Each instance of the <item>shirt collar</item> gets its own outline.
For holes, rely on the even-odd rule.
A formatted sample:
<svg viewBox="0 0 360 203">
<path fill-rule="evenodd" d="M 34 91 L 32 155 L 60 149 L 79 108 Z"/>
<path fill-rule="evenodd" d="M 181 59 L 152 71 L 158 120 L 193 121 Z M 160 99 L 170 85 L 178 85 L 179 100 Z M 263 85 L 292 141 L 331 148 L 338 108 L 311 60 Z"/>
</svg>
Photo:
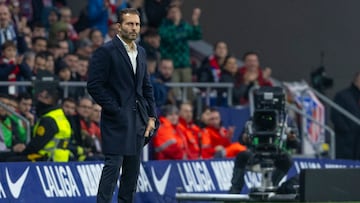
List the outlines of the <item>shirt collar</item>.
<svg viewBox="0 0 360 203">
<path fill-rule="evenodd" d="M 121 41 L 123 44 L 125 48 L 128 52 L 132 51 L 136 51 L 137 50 L 137 46 L 135 42 L 132 42 L 133 46 L 134 47 L 130 47 L 117 33 L 117 36 Z"/>
</svg>

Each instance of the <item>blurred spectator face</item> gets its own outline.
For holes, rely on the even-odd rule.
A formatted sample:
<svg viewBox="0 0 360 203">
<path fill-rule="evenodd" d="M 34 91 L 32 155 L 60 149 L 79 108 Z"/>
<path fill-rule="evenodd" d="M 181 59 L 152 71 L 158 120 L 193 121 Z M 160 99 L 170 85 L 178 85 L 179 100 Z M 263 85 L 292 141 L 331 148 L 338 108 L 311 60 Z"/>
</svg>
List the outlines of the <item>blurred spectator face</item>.
<svg viewBox="0 0 360 203">
<path fill-rule="evenodd" d="M 24 39 L 28 48 L 31 49 L 32 49 L 32 33 L 30 28 L 29 27 L 25 27 L 24 29 L 23 27 L 23 33 Z"/>
<path fill-rule="evenodd" d="M 238 70 L 237 61 L 235 57 L 232 57 L 228 58 L 225 64 L 224 69 L 231 73 L 231 74 L 235 74 Z"/>
<path fill-rule="evenodd" d="M 0 102 L 4 104 L 5 105 L 9 106 L 10 104 L 9 99 L 1 97 L 0 98 Z M 9 113 L 5 110 L 5 109 L 0 106 L 0 116 L 4 117 L 5 116 Z"/>
<path fill-rule="evenodd" d="M 64 101 L 63 105 L 62 103 L 62 108 L 65 114 L 65 115 L 70 116 L 72 116 L 76 114 L 76 106 L 75 102 L 69 101 Z"/>
<path fill-rule="evenodd" d="M 14 99 L 10 99 L 7 101 L 9 101 L 8 105 L 12 110 L 17 111 L 18 109 L 18 103 L 15 98 L 14 96 Z"/>
<path fill-rule="evenodd" d="M 47 49 L 47 41 L 43 39 L 37 39 L 34 43 L 32 47 L 33 51 L 36 53 L 43 52 L 41 51 L 46 51 Z"/>
<path fill-rule="evenodd" d="M 46 37 L 46 31 L 44 27 L 34 27 L 33 30 L 32 36 L 35 37 Z"/>
<path fill-rule="evenodd" d="M 147 68 L 148 72 L 150 75 L 155 73 L 156 71 L 156 60 L 148 59 L 147 62 Z"/>
<path fill-rule="evenodd" d="M 101 115 L 101 111 L 102 109 L 100 105 L 96 104 L 94 104 L 93 107 L 93 111 L 91 115 L 91 120 L 98 123 L 100 122 Z"/>
<path fill-rule="evenodd" d="M 182 14 L 180 8 L 176 6 L 172 7 L 168 10 L 167 18 L 172 21 L 176 23 L 180 22 L 181 18 L 182 18 Z"/>
<path fill-rule="evenodd" d="M 208 109 L 206 109 L 201 115 L 201 119 L 200 117 L 201 122 L 205 124 L 206 125 L 208 125 L 210 120 L 211 115 L 211 111 Z"/>
<path fill-rule="evenodd" d="M 252 54 L 247 56 L 246 57 L 244 61 L 245 65 L 245 67 L 248 69 L 246 70 L 253 71 L 257 71 L 260 65 L 259 62 L 258 56 L 254 54 Z"/>
<path fill-rule="evenodd" d="M 58 74 L 59 77 L 61 81 L 69 81 L 71 78 L 71 73 L 70 69 L 66 67 L 66 68 L 61 69 Z"/>
<path fill-rule="evenodd" d="M 25 63 L 29 66 L 31 70 L 34 68 L 35 64 L 35 55 L 33 55 L 29 56 L 29 57 L 25 59 Z"/>
<path fill-rule="evenodd" d="M 81 77 L 85 77 L 87 76 L 88 68 L 88 61 L 86 60 L 79 60 L 78 65 L 78 73 Z"/>
<path fill-rule="evenodd" d="M 215 128 L 220 128 L 221 120 L 220 113 L 216 111 L 212 112 L 210 114 L 208 125 Z"/>
<path fill-rule="evenodd" d="M 67 8 L 62 8 L 60 11 L 61 21 L 71 24 L 71 18 L 72 16 L 71 9 Z"/>
<path fill-rule="evenodd" d="M 108 32 L 109 37 L 111 38 L 115 37 L 116 33 L 117 35 L 118 29 L 117 25 L 115 22 L 113 25 L 112 23 L 109 27 Z"/>
<path fill-rule="evenodd" d="M 150 36 L 146 36 L 144 39 L 144 41 L 152 47 L 155 48 L 159 48 L 160 46 L 160 36 L 158 35 L 154 35 Z"/>
<path fill-rule="evenodd" d="M 49 14 L 48 19 L 49 24 L 51 25 L 58 21 L 58 16 L 55 11 L 51 11 Z"/>
<path fill-rule="evenodd" d="M 15 60 L 17 53 L 17 51 L 15 47 L 10 46 L 10 47 L 5 48 L 3 51 L 3 56 L 7 59 L 11 60 Z"/>
<path fill-rule="evenodd" d="M 58 46 L 59 44 L 59 57 L 62 57 L 68 53 L 69 53 L 69 43 L 68 45 L 67 41 L 63 40 L 64 41 L 59 41 Z"/>
<path fill-rule="evenodd" d="M 166 117 L 170 122 L 173 126 L 174 125 L 178 124 L 179 117 L 178 113 L 174 112 L 175 113 L 172 113 L 166 116 Z"/>
<path fill-rule="evenodd" d="M 77 55 L 71 54 L 69 54 L 65 56 L 64 59 L 65 62 L 69 67 L 72 73 L 73 72 L 77 72 L 79 59 Z"/>
<path fill-rule="evenodd" d="M 0 27 L 2 28 L 6 28 L 10 23 L 10 13 L 8 8 L 5 4 L 1 4 L 3 5 L 0 5 Z"/>
<path fill-rule="evenodd" d="M 59 41 L 66 40 L 66 35 L 67 37 L 66 31 L 58 31 L 60 32 L 56 32 L 56 40 Z"/>
<path fill-rule="evenodd" d="M 79 105 L 77 109 L 78 112 L 80 116 L 86 119 L 90 118 L 91 113 L 92 115 L 93 108 L 93 104 L 91 100 L 84 98 L 80 100 Z"/>
<path fill-rule="evenodd" d="M 219 57 L 220 58 L 224 58 L 228 55 L 228 51 L 227 44 L 224 42 L 218 42 L 215 48 L 215 56 Z"/>
<path fill-rule="evenodd" d="M 97 48 L 101 46 L 104 42 L 104 40 L 101 32 L 97 30 L 93 32 L 91 38 L 92 43 L 95 48 Z"/>
<path fill-rule="evenodd" d="M 191 105 L 189 104 L 182 104 L 180 107 L 179 116 L 183 119 L 188 123 L 192 122 L 193 118 L 193 109 Z"/>
<path fill-rule="evenodd" d="M 52 73 L 56 72 L 55 71 L 54 61 L 54 57 L 52 55 L 48 55 L 50 56 L 47 56 L 45 67 L 45 69 Z"/>
<path fill-rule="evenodd" d="M 22 113 L 24 115 L 29 112 L 30 112 L 32 105 L 32 99 L 25 99 L 23 98 L 19 103 L 18 108 L 21 114 Z"/>
<path fill-rule="evenodd" d="M 45 70 L 46 68 L 46 59 L 42 57 L 36 57 L 35 60 L 35 66 L 34 64 L 35 70 Z"/>
<path fill-rule="evenodd" d="M 163 59 L 160 63 L 159 70 L 160 74 L 166 79 L 167 79 L 171 78 L 174 71 L 174 68 L 172 60 Z"/>
</svg>

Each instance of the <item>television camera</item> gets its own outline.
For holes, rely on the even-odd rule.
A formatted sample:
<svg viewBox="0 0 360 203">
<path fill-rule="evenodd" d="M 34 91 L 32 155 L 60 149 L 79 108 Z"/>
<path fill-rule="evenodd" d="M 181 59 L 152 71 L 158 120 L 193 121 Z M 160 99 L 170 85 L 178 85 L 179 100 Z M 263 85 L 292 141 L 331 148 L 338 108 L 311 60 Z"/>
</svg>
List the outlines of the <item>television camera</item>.
<svg viewBox="0 0 360 203">
<path fill-rule="evenodd" d="M 291 128 L 287 127 L 287 114 L 285 109 L 286 99 L 285 91 L 280 87 L 260 87 L 253 92 L 253 98 L 254 112 L 251 120 L 247 122 L 245 131 L 249 138 L 250 142 L 250 146 L 254 155 L 249 161 L 248 166 L 248 170 L 261 173 L 262 177 L 261 186 L 259 187 L 250 188 L 249 196 L 253 198 L 262 199 L 268 199 L 268 197 L 275 194 L 278 188 L 273 182 L 273 173 L 276 169 L 275 164 L 276 159 L 284 152 L 284 148 L 286 147 L 287 135 L 290 132 Z"/>
</svg>

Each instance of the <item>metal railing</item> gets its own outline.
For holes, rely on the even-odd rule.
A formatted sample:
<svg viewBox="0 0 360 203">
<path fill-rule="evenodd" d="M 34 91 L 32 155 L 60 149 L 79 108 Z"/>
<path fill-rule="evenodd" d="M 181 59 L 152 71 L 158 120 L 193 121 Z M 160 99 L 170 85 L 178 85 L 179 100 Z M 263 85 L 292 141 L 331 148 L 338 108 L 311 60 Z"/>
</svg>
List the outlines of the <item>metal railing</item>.
<svg viewBox="0 0 360 203">
<path fill-rule="evenodd" d="M 306 111 L 300 109 L 296 106 L 292 104 L 287 103 L 286 107 L 289 109 L 294 111 L 299 114 L 304 118 L 311 121 L 312 122 L 317 125 L 329 132 L 330 138 L 330 147 L 329 154 L 331 159 L 335 159 L 336 151 L 335 132 L 328 126 L 319 122 L 313 118 L 311 116 L 307 115 Z M 319 147 L 310 141 L 318 157 L 320 153 L 319 148 Z M 306 137 L 306 131 L 305 133 L 303 129 L 302 132 L 302 138 L 307 139 L 309 139 L 307 135 Z"/>
<path fill-rule="evenodd" d="M 5 104 L 0 101 L 0 107 L 1 107 L 7 111 L 8 112 L 14 115 L 19 118 L 19 119 L 25 123 L 26 131 L 26 137 L 27 135 L 26 143 L 28 143 L 30 141 L 31 137 L 31 126 L 29 120 L 24 117 L 12 109 L 12 108 Z"/>
<path fill-rule="evenodd" d="M 208 106 L 210 103 L 210 93 L 212 89 L 217 89 L 222 88 L 227 89 L 227 99 L 228 105 L 232 106 L 232 92 L 233 84 L 231 83 L 204 83 L 194 82 L 192 83 L 165 83 L 166 86 L 170 87 L 174 87 L 182 89 L 182 97 L 183 101 L 187 101 L 187 94 L 188 88 L 205 88 L 205 102 Z M 63 94 L 64 98 L 68 97 L 69 93 L 69 88 L 72 87 L 86 87 L 87 83 L 86 82 L 68 81 L 61 81 L 63 82 L 59 82 L 59 86 L 64 87 L 64 91 Z M 32 86 L 34 85 L 33 81 L 24 81 L 12 82 L 8 82 L 1 81 L 0 86 L 10 86 L 8 85 L 17 86 Z"/>
</svg>

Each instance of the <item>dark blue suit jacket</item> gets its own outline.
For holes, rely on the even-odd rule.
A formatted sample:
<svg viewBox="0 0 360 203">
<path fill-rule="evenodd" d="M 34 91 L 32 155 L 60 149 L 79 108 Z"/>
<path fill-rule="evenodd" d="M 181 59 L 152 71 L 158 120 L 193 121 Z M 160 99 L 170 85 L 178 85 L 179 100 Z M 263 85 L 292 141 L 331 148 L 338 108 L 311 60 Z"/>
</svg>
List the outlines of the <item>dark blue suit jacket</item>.
<svg viewBox="0 0 360 203">
<path fill-rule="evenodd" d="M 153 91 L 147 71 L 146 58 L 145 50 L 141 47 L 137 46 L 138 52 L 136 74 L 134 74 L 131 63 L 125 48 L 121 41 L 117 36 L 112 40 L 96 50 L 93 55 L 90 62 L 89 73 L 87 87 L 90 94 L 97 103 L 102 106 L 101 126 L 103 153 L 108 154 L 135 155 L 139 150 L 137 144 L 136 129 L 144 126 L 136 126 L 136 112 L 135 108 L 139 109 L 143 123 L 141 124 L 146 125 L 149 117 L 156 117 Z"/>
</svg>

